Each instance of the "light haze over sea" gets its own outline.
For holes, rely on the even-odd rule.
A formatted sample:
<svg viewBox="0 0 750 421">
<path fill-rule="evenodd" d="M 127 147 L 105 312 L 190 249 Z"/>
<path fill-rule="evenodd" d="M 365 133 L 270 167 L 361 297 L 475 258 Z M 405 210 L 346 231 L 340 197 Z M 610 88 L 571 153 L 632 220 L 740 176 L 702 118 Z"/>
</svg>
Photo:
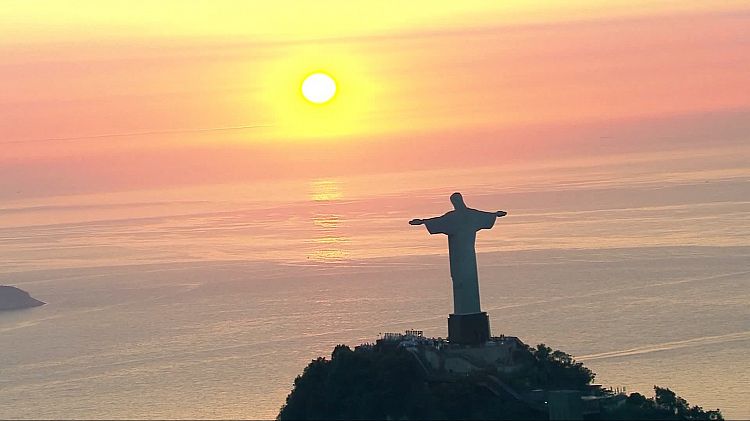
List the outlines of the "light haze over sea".
<svg viewBox="0 0 750 421">
<path fill-rule="evenodd" d="M 652 385 L 669 386 L 692 404 L 721 409 L 727 418 L 749 418 L 750 272 L 750 170 L 747 146 L 737 145 L 682 154 L 634 154 L 614 161 L 557 161 L 464 171 L 419 171 L 385 175 L 196 187 L 178 189 L 4 200 L 0 209 L 1 282 L 22 288 L 48 304 L 40 308 L 0 314 L 0 418 L 275 418 L 294 380 L 310 360 L 329 353 L 335 345 L 374 341 L 379 333 L 415 328 L 430 336 L 446 337 L 446 318 L 452 309 L 446 239 L 407 224 L 410 218 L 436 216 L 450 209 L 448 194 L 460 189 L 469 206 L 485 210 L 508 210 L 509 215 L 478 236 L 480 283 L 483 309 L 489 312 L 493 334 L 516 335 L 531 346 L 541 342 L 572 354 L 597 373 L 597 383 L 652 395 Z"/>
</svg>

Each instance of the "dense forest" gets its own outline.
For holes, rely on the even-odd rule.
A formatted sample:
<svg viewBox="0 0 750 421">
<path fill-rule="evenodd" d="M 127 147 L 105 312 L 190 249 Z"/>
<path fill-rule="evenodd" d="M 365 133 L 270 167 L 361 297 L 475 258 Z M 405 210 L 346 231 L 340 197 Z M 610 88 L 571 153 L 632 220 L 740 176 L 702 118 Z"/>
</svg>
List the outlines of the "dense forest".
<svg viewBox="0 0 750 421">
<path fill-rule="evenodd" d="M 320 358 L 312 361 L 294 381 L 294 386 L 278 416 L 280 420 L 309 419 L 548 419 L 548 410 L 492 387 L 498 379 L 520 392 L 538 389 L 588 390 L 595 374 L 567 354 L 540 344 L 535 348 L 527 347 L 523 369 L 512 375 L 502 375 L 490 369 L 448 379 L 435 379 L 427 375 L 411 353 L 400 347 L 384 347 L 376 346 L 353 350 L 342 344 L 335 348 L 330 359 Z M 653 399 L 636 393 L 621 397 L 617 405 L 602 410 L 596 417 L 607 419 L 661 420 L 683 420 L 722 419 L 719 411 L 705 411 L 699 407 L 690 405 L 669 389 L 656 387 Z M 612 393 L 600 389 L 599 394 Z"/>
</svg>

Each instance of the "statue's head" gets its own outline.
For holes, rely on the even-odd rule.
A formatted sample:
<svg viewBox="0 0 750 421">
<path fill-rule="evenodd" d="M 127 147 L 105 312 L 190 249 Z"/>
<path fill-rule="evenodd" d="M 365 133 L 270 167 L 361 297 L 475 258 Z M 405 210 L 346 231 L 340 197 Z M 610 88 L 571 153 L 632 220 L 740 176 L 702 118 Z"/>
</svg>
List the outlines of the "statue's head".
<svg viewBox="0 0 750 421">
<path fill-rule="evenodd" d="M 450 197 L 450 200 L 452 203 L 455 209 L 461 209 L 466 208 L 462 195 L 458 192 L 454 192 Z"/>
</svg>

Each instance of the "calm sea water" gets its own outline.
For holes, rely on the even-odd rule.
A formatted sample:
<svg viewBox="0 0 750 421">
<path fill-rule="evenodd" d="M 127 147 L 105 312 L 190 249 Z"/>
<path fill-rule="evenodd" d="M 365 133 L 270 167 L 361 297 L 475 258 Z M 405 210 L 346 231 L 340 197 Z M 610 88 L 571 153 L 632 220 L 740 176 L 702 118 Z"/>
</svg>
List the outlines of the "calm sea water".
<svg viewBox="0 0 750 421">
<path fill-rule="evenodd" d="M 446 336 L 451 299 L 446 240 L 406 223 L 410 218 L 435 216 L 449 209 L 448 195 L 455 189 L 463 192 L 470 207 L 511 212 L 491 231 L 481 231 L 478 241 L 482 306 L 490 315 L 493 334 L 515 335 L 531 345 L 541 342 L 574 354 L 597 373 L 597 383 L 650 393 L 653 384 L 671 387 L 693 404 L 722 409 L 728 417 L 749 418 L 750 316 L 750 169 L 741 154 L 710 151 L 693 158 L 634 156 L 625 163 L 552 163 L 530 167 L 490 168 L 473 171 L 442 171 L 345 178 L 27 199 L 3 202 L 0 211 L 0 282 L 21 287 L 49 305 L 0 315 L 0 418 L 274 418 L 296 376 L 315 356 L 326 355 L 339 343 L 354 345 L 376 339 L 379 333 L 417 328 L 432 336 Z"/>
</svg>

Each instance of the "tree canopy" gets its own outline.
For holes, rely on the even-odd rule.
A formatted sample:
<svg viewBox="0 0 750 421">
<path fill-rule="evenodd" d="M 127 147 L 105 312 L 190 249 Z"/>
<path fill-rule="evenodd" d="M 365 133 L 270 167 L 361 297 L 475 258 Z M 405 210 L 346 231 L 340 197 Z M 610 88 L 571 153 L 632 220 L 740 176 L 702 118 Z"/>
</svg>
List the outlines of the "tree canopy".
<svg viewBox="0 0 750 421">
<path fill-rule="evenodd" d="M 321 357 L 313 360 L 295 380 L 293 388 L 278 416 L 278 420 L 331 419 L 348 419 L 352 420 L 377 419 L 547 419 L 548 414 L 545 409 L 520 400 L 490 385 L 500 379 L 518 392 L 535 389 L 556 390 L 586 390 L 596 375 L 564 352 L 539 344 L 535 348 L 527 347 L 519 358 L 524 368 L 512 374 L 503 374 L 491 369 L 474 371 L 468 375 L 442 379 L 430 378 L 411 353 L 400 347 L 364 347 L 355 351 L 343 344 L 334 348 L 330 359 Z M 649 399 L 638 393 L 633 393 L 610 406 L 604 406 L 596 418 L 607 419 L 660 420 L 699 420 L 722 419 L 720 411 L 704 411 L 700 406 L 692 406 L 669 389 L 654 386 L 655 396 Z"/>
</svg>

